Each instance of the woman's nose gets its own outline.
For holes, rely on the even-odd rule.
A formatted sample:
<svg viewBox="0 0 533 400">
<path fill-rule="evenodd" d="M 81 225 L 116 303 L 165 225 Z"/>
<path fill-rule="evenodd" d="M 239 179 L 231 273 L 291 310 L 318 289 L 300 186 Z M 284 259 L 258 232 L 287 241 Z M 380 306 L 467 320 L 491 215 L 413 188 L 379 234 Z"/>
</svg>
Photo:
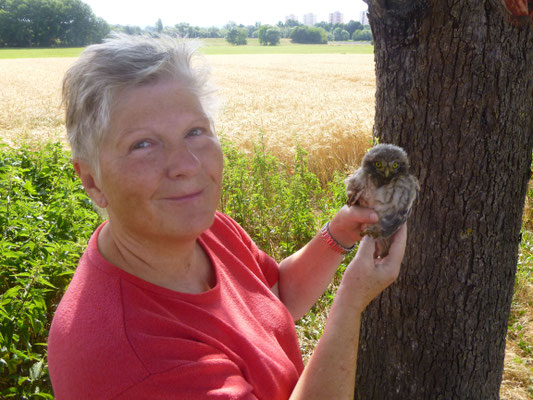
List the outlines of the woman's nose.
<svg viewBox="0 0 533 400">
<path fill-rule="evenodd" d="M 182 177 L 186 177 L 193 176 L 198 173 L 201 165 L 200 159 L 193 149 L 192 149 L 186 144 L 182 143 L 169 149 L 167 156 L 167 165 L 169 178 L 174 179 Z"/>
</svg>

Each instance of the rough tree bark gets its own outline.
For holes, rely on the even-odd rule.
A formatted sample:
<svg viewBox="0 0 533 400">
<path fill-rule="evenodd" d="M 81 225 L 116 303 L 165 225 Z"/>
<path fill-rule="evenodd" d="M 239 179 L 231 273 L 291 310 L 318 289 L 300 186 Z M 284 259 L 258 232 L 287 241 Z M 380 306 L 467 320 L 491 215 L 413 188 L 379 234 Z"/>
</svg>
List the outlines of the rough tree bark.
<svg viewBox="0 0 533 400">
<path fill-rule="evenodd" d="M 523 207 L 530 171 L 533 142 L 533 37 L 530 19 L 516 20 L 498 0 L 365 0 L 369 6 L 369 18 L 374 37 L 377 85 L 374 135 L 382 142 L 395 143 L 405 148 L 410 156 L 414 173 L 420 180 L 421 192 L 410 221 L 407 251 L 399 281 L 372 303 L 363 317 L 355 399 L 447 399 L 498 399 L 502 375 L 507 327 L 513 291 Z"/>
</svg>

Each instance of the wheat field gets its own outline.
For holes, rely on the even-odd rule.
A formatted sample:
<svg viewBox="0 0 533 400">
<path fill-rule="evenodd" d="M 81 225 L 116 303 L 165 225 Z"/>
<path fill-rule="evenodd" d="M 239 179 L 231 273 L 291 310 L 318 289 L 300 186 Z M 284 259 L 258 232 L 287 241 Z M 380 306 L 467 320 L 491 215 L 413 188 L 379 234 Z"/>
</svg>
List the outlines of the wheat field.
<svg viewBox="0 0 533 400">
<path fill-rule="evenodd" d="M 295 146 L 299 145 L 308 151 L 311 170 L 326 179 L 331 171 L 357 165 L 371 142 L 371 130 L 374 113 L 375 74 L 372 55 L 277 55 L 234 55 L 206 56 L 211 72 L 212 80 L 218 88 L 220 110 L 217 119 L 217 130 L 220 136 L 229 139 L 243 148 L 250 148 L 259 141 L 263 141 L 266 148 L 288 163 L 293 159 Z M 5 141 L 65 138 L 64 119 L 60 96 L 61 77 L 74 60 L 67 58 L 0 60 L 0 131 Z"/>
<path fill-rule="evenodd" d="M 260 141 L 268 151 L 290 164 L 297 145 L 303 147 L 309 154 L 310 169 L 323 179 L 327 179 L 334 170 L 345 171 L 358 165 L 362 156 L 371 143 L 374 111 L 375 77 L 373 55 L 280 55 L 227 55 L 205 56 L 212 69 L 212 79 L 217 86 L 221 105 L 217 120 L 217 131 L 220 136 L 240 145 L 244 149 L 250 149 Z M 37 143 L 43 140 L 65 140 L 64 117 L 60 98 L 61 78 L 74 59 L 70 58 L 43 58 L 39 59 L 14 59 L 0 60 L 0 141 L 13 145 L 20 143 Z M 507 347 L 505 371 L 501 397 L 508 400 L 532 399 L 533 390 L 532 369 L 516 355 L 519 351 L 517 343 L 510 341 Z M 521 322 L 531 334 L 531 312 L 526 312 Z"/>
</svg>

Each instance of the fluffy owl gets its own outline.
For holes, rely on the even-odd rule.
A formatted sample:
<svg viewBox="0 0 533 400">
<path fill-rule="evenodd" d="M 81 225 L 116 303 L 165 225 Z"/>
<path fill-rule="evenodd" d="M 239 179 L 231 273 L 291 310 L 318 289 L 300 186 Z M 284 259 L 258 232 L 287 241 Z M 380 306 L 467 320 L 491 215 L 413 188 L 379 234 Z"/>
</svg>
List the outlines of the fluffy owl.
<svg viewBox="0 0 533 400">
<path fill-rule="evenodd" d="M 377 239 L 379 257 L 385 257 L 388 253 L 390 242 L 390 238 L 406 221 L 410 214 L 411 208 L 419 190 L 419 184 L 417 179 L 409 173 L 409 162 L 406 152 L 400 147 L 389 144 L 380 144 L 370 149 L 363 158 L 361 167 L 352 175 L 346 179 L 347 205 L 357 205 L 374 209 L 380 218 L 378 223 L 364 227 L 361 236 L 370 235 Z"/>
</svg>

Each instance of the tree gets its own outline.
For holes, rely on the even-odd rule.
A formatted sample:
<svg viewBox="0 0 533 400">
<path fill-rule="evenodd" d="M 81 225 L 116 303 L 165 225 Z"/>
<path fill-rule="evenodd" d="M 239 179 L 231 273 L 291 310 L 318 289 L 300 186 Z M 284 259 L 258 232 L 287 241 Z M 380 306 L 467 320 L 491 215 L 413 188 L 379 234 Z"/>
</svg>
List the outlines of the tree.
<svg viewBox="0 0 533 400">
<path fill-rule="evenodd" d="M 362 29 L 364 30 L 356 30 L 354 31 L 352 36 L 352 40 L 357 41 L 372 41 L 372 34 L 371 30 L 367 29 Z"/>
<path fill-rule="evenodd" d="M 159 18 L 156 23 L 156 30 L 158 33 L 162 33 L 164 26 L 163 28 L 163 24 L 161 18 Z"/>
<path fill-rule="evenodd" d="M 211 38 L 221 38 L 220 29 L 216 27 L 211 27 L 209 28 L 208 29 L 208 37 Z"/>
<path fill-rule="evenodd" d="M 226 37 L 226 41 L 234 45 L 246 45 L 247 43 L 247 37 L 248 33 L 247 29 L 234 26 L 228 30 Z"/>
<path fill-rule="evenodd" d="M 276 27 L 268 25 L 264 25 L 259 28 L 258 33 L 259 43 L 262 45 L 279 45 L 281 36 L 281 31 L 279 27 Z"/>
<path fill-rule="evenodd" d="M 330 32 L 332 29 L 333 24 L 323 21 L 321 21 L 317 23 L 313 26 L 324 29 L 326 32 Z"/>
<path fill-rule="evenodd" d="M 91 43 L 99 43 L 103 38 L 109 34 L 110 28 L 106 21 L 94 15 L 91 8 L 80 0 L 64 0 L 65 14 L 65 18 L 63 26 L 63 33 L 61 37 L 62 44 L 68 46 L 84 46 Z"/>
<path fill-rule="evenodd" d="M 349 40 L 350 36 L 348 31 L 339 27 L 338 27 L 333 30 L 333 40 L 338 41 L 345 41 Z"/>
<path fill-rule="evenodd" d="M 101 41 L 109 32 L 109 26 L 104 20 L 95 16 L 89 6 L 80 0 L 2 0 L 0 4 L 0 45 L 17 47 L 22 46 L 82 46 Z"/>
<path fill-rule="evenodd" d="M 299 26 L 301 25 L 297 20 L 291 19 L 289 19 L 285 22 L 284 27 L 288 27 L 292 28 L 293 27 Z"/>
<path fill-rule="evenodd" d="M 410 155 L 412 166 L 421 183 L 420 197 L 408 224 L 409 239 L 399 280 L 372 303 L 363 315 L 355 399 L 498 399 L 503 367 L 506 333 L 515 276 L 523 206 L 529 177 L 533 144 L 533 37 L 531 18 L 513 18 L 499 0 L 466 0 L 459 2 L 445 2 L 438 0 L 366 0 L 375 44 L 376 79 L 377 83 L 374 134 L 381 142 L 391 142 L 404 147 Z"/>
<path fill-rule="evenodd" d="M 358 21 L 356 21 L 350 20 L 346 25 L 345 29 L 349 32 L 350 37 L 352 37 L 353 33 L 357 30 L 361 30 L 363 29 L 363 25 Z"/>
<path fill-rule="evenodd" d="M 114 32 L 122 32 L 131 35 L 139 35 L 143 33 L 143 29 L 141 27 L 137 26 L 125 25 L 127 26 L 119 25 L 112 25 L 111 28 Z"/>
<path fill-rule="evenodd" d="M 297 43 L 303 43 L 312 44 L 310 43 L 319 44 L 326 44 L 328 40 L 327 37 L 327 32 L 323 28 L 302 26 L 297 27 L 293 28 L 289 36 L 292 42 Z"/>
</svg>

